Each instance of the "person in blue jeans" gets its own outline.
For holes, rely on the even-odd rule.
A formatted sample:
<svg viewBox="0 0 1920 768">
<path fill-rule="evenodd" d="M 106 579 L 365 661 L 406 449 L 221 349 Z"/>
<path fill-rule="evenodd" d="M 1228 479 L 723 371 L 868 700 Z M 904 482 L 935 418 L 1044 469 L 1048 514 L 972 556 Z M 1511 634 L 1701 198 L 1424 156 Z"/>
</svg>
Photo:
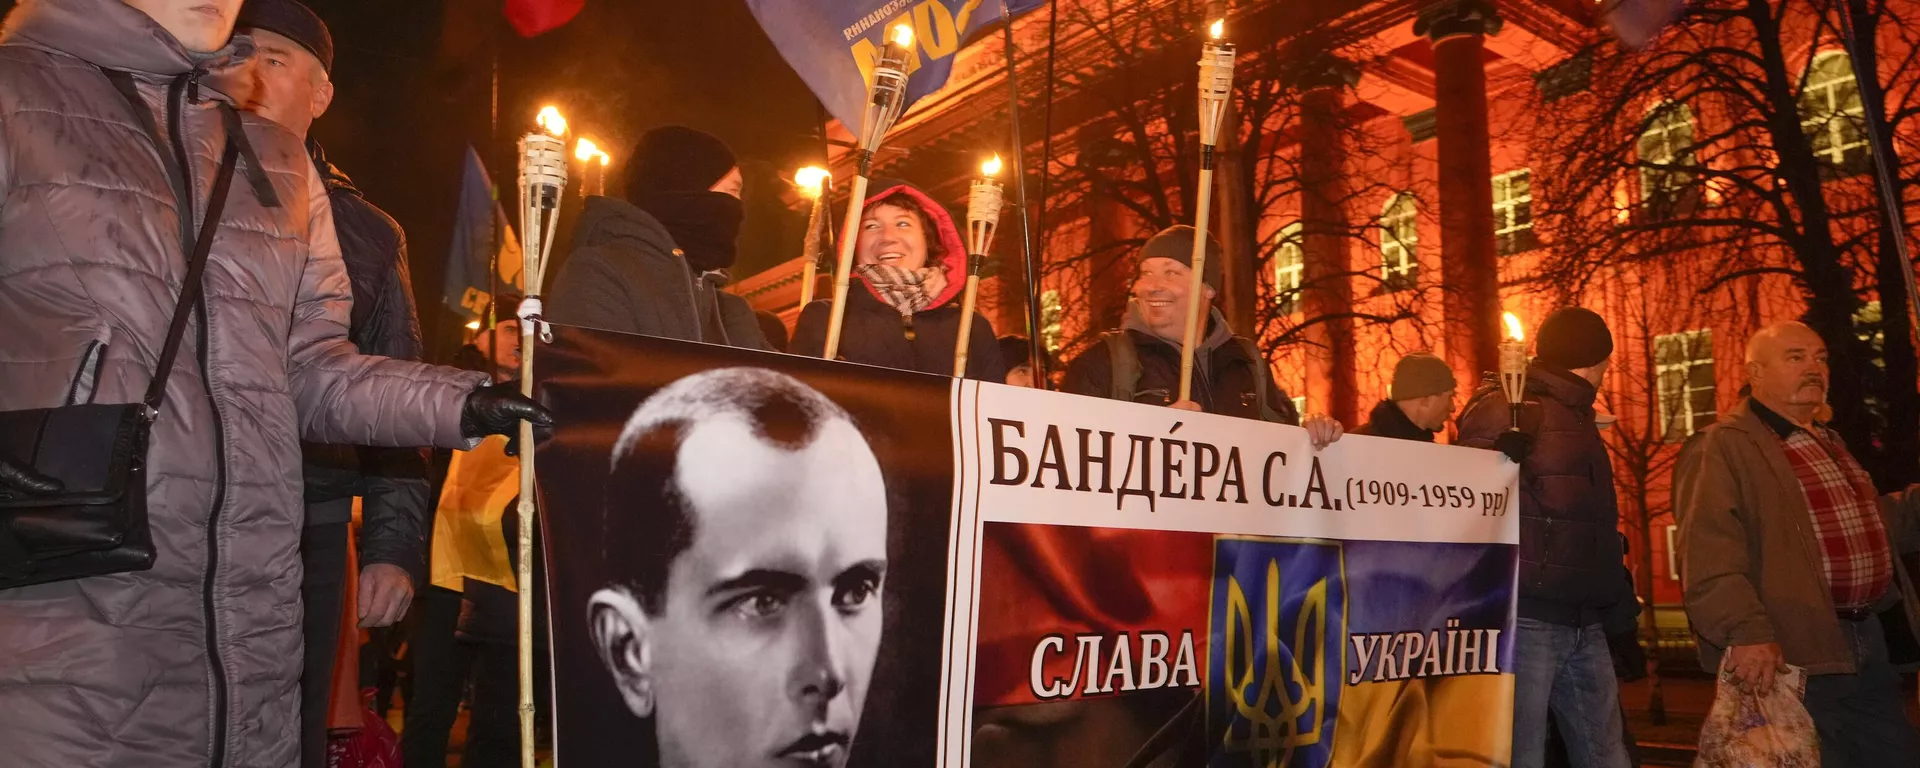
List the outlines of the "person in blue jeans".
<svg viewBox="0 0 1920 768">
<path fill-rule="evenodd" d="M 1588 309 L 1573 307 L 1556 310 L 1539 327 L 1518 430 L 1496 377 L 1488 377 L 1471 398 L 1459 422 L 1459 444 L 1499 450 L 1520 465 L 1520 563 L 1515 645 L 1515 686 L 1512 765 L 1516 768 L 1539 768 L 1544 765 L 1549 717 L 1558 726 L 1574 768 L 1625 768 L 1632 765 L 1621 736 L 1624 727 L 1614 666 L 1608 649 L 1606 625 L 1615 614 L 1638 610 L 1630 586 L 1620 578 L 1622 559 L 1616 493 L 1607 451 L 1600 437 L 1594 404 L 1613 351 L 1613 338 L 1602 317 Z"/>
</svg>

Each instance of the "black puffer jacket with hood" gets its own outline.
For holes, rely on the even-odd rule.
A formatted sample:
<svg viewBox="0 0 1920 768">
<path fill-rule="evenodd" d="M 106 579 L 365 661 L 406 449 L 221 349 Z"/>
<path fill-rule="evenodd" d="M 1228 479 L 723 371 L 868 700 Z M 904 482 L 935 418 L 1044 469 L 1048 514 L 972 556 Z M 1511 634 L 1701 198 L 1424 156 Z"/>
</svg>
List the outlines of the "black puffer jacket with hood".
<svg viewBox="0 0 1920 768">
<path fill-rule="evenodd" d="M 1617 495 L 1608 453 L 1597 426 L 1594 384 L 1571 372 L 1536 362 L 1529 368 L 1520 428 L 1534 437 L 1533 447 L 1520 468 L 1520 553 L 1518 616 L 1575 627 L 1603 623 L 1612 611 L 1637 610 L 1630 584 L 1621 579 L 1623 552 L 1618 527 Z M 1512 427 L 1511 413 L 1496 376 L 1485 378 L 1459 419 L 1457 445 L 1491 449 L 1498 436 Z"/>
<path fill-rule="evenodd" d="M 930 218 L 945 254 L 940 263 L 946 273 L 947 285 L 925 310 L 906 316 L 880 298 L 863 279 L 849 291 L 838 357 L 850 362 L 951 376 L 961 319 L 961 297 L 966 281 L 966 248 L 949 213 L 936 200 L 909 184 L 888 184 L 865 201 L 868 206 L 901 192 L 913 198 Z M 973 314 L 966 378 L 1003 384 L 1007 372 L 992 326 L 982 315 Z M 817 300 L 803 309 L 788 352 L 817 357 L 823 353 L 831 309 L 831 298 Z"/>
</svg>

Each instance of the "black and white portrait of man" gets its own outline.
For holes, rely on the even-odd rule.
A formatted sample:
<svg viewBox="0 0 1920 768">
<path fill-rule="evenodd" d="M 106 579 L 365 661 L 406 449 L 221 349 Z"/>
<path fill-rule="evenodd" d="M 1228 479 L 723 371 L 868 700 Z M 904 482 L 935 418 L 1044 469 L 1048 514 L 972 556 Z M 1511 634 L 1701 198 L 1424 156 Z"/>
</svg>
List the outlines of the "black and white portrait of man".
<svg viewBox="0 0 1920 768">
<path fill-rule="evenodd" d="M 848 413 L 819 392 L 789 375 L 765 369 L 733 367 L 706 371 L 679 379 L 648 397 L 628 419 L 613 447 L 604 500 L 604 541 L 634 543 L 628 552 L 606 557 L 608 582 L 593 592 L 582 609 L 599 659 L 631 714 L 651 724 L 663 768 L 747 768 L 751 766 L 844 766 L 848 761 L 882 638 L 881 598 L 888 566 L 889 491 L 874 450 Z"/>
</svg>

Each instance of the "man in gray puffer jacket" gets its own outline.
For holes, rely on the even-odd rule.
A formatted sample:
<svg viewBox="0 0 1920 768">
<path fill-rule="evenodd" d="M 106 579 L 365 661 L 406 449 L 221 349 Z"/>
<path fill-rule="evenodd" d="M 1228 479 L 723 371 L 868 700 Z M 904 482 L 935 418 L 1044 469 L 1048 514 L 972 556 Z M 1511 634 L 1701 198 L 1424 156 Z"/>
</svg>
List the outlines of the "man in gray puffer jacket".
<svg viewBox="0 0 1920 768">
<path fill-rule="evenodd" d="M 239 143 L 250 147 L 217 227 L 199 304 L 152 433 L 146 491 L 157 559 L 152 570 L 0 590 L 0 761 L 9 766 L 294 766 L 296 759 L 301 633 L 299 542 L 302 512 L 300 439 L 366 445 L 467 447 L 476 436 L 515 429 L 520 418 L 551 424 L 544 410 L 473 373 L 361 355 L 346 339 L 351 294 L 321 177 L 293 133 L 246 115 Z M 186 273 L 179 210 L 203 217 L 231 117 L 215 78 L 252 51 L 245 37 L 227 41 L 241 0 L 23 0 L 0 30 L 0 328 L 0 410 L 42 408 L 77 402 L 135 403 L 150 380 Z M 14 481 L 0 465 L 0 482 L 29 491 L 35 483 Z M 168 165 L 182 169 L 186 188 L 177 192 Z"/>
</svg>

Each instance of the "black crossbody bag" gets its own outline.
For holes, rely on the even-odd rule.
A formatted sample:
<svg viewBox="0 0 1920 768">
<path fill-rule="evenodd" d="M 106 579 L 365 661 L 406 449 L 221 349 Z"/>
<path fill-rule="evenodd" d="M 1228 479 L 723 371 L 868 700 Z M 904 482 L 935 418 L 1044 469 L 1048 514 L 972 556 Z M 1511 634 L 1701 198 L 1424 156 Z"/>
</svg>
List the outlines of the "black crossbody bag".
<svg viewBox="0 0 1920 768">
<path fill-rule="evenodd" d="M 206 263 L 226 203 L 244 138 L 233 135 L 241 125 L 226 105 L 229 134 L 204 219 L 188 252 L 187 270 L 154 376 L 142 402 L 123 404 L 81 404 L 52 408 L 0 412 L 0 455 L 62 482 L 64 489 L 54 494 L 34 495 L 0 489 L 0 589 L 149 569 L 156 557 L 148 521 L 146 464 L 152 425 L 164 403 L 166 387 L 195 306 L 199 303 Z M 123 73 L 106 74 L 129 100 L 157 147 L 178 191 L 186 190 L 184 177 L 161 145 L 153 118 Z M 190 198 L 179 199 L 183 234 L 191 230 Z"/>
</svg>

